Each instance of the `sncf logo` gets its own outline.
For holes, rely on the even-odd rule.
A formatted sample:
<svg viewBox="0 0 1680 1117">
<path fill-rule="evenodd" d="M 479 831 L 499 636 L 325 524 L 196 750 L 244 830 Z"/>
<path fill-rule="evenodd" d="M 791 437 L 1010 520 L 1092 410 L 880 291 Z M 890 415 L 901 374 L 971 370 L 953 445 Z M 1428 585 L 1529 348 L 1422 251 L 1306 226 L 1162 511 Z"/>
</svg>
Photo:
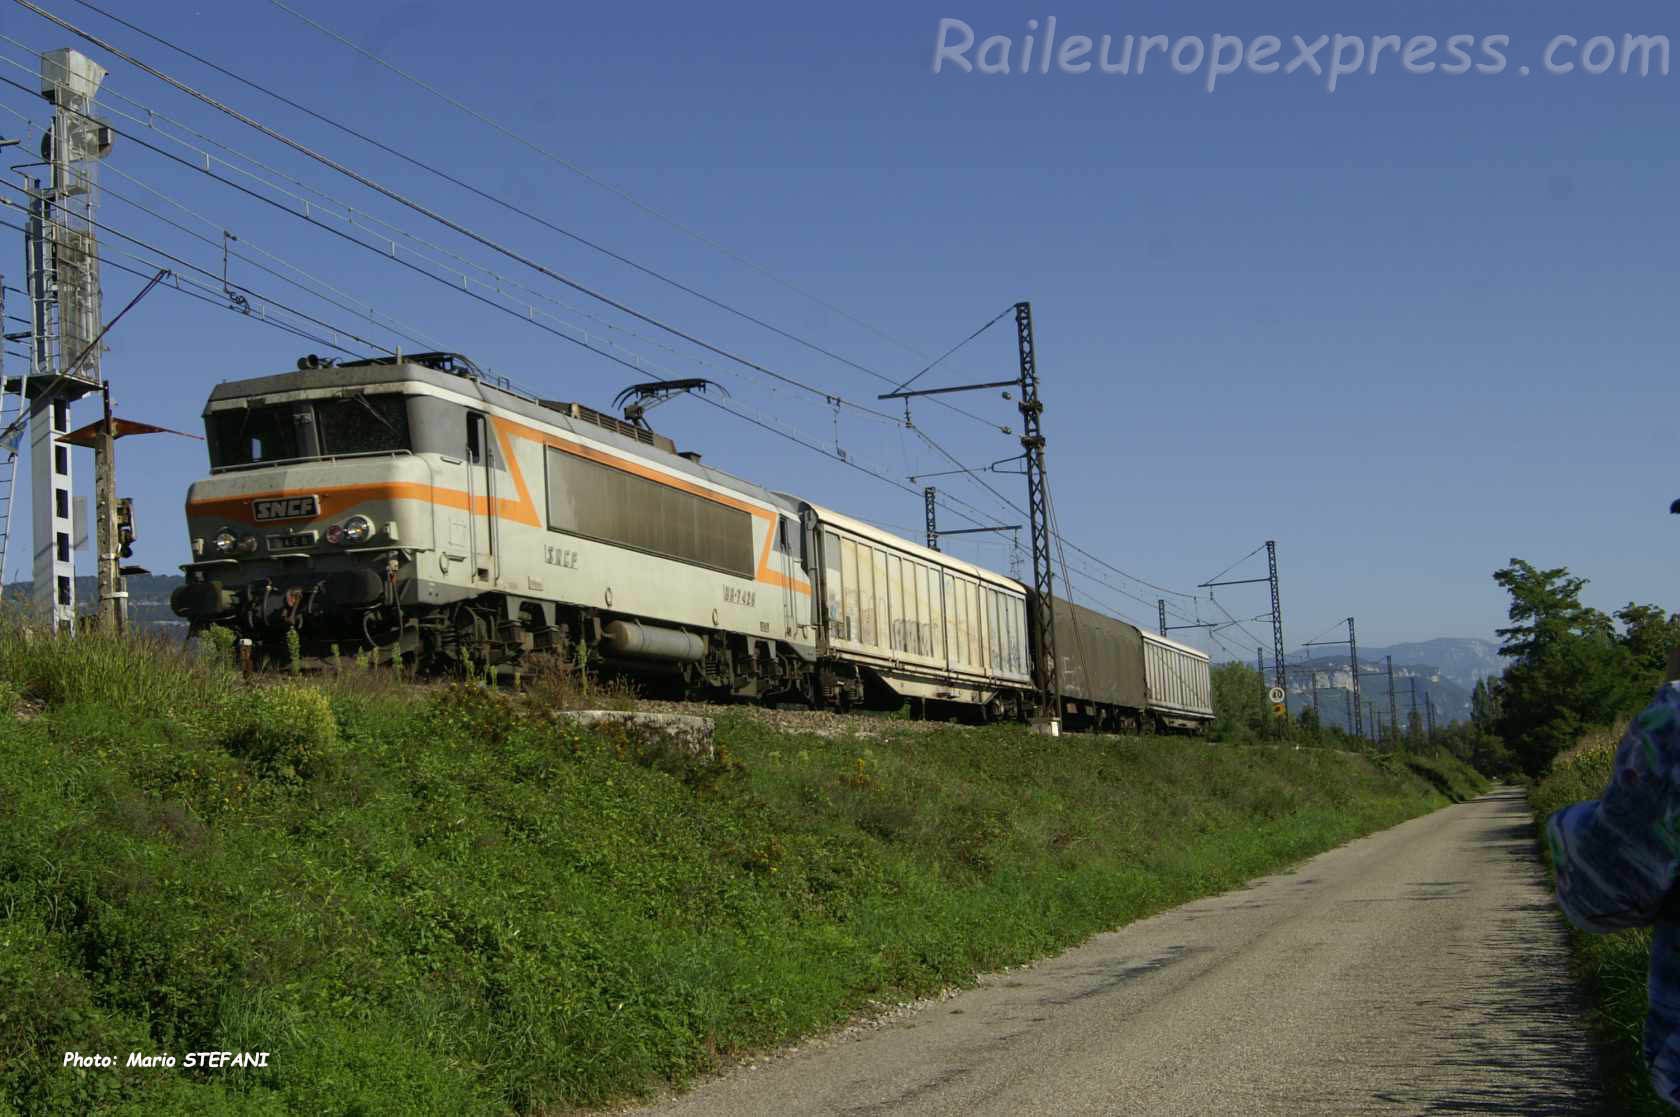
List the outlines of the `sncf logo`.
<svg viewBox="0 0 1680 1117">
<path fill-rule="evenodd" d="M 307 496 L 257 500 L 253 501 L 254 517 L 256 521 L 261 522 L 311 517 L 318 515 L 318 501 L 314 495 Z"/>
</svg>

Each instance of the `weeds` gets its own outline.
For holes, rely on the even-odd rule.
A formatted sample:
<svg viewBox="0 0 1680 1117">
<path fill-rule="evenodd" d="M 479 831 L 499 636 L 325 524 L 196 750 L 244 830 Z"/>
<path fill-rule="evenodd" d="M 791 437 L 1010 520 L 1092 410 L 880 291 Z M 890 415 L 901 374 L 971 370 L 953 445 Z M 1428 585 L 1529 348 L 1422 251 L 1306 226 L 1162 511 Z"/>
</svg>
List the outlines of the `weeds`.
<svg viewBox="0 0 1680 1117">
<path fill-rule="evenodd" d="M 1010 728 L 908 731 L 882 719 L 869 739 L 776 731 L 741 714 L 718 719 L 714 759 L 675 752 L 633 731 L 580 729 L 558 711 L 634 698 L 589 682 L 577 663 L 543 669 L 516 695 L 468 681 L 413 689 L 388 669 L 244 684 L 223 656 L 192 657 L 136 642 L 21 640 L 0 632 L 0 679 L 47 707 L 41 718 L 0 723 L 0 1063 L 0 1112 L 281 1113 L 295 1112 L 538 1113 L 604 1103 L 703 1072 L 739 1054 L 839 1022 L 875 999 L 911 997 L 1073 944 L 1090 934 L 1240 882 L 1445 801 L 1415 768 L 1324 750 L 1238 749 L 1174 739 L 1044 739 Z M 66 1050 L 181 1051 L 268 1049 L 270 1068 L 201 1078 L 171 1070 L 62 1074 L 53 1056 Z M 1440 778 L 1460 789 L 1474 778 L 1440 758 Z"/>
</svg>

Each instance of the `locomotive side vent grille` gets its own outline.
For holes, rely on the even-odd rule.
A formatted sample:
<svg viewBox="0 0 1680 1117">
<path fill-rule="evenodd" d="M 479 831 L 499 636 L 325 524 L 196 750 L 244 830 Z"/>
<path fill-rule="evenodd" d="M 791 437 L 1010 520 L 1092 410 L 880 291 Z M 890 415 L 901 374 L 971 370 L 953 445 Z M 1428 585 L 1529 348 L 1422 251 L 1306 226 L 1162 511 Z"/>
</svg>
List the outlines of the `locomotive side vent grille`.
<svg viewBox="0 0 1680 1117">
<path fill-rule="evenodd" d="M 564 414 L 572 418 L 588 422 L 646 445 L 652 446 L 670 453 L 675 453 L 675 443 L 669 438 L 605 414 L 580 403 L 545 399 L 537 401 L 544 407 Z"/>
</svg>

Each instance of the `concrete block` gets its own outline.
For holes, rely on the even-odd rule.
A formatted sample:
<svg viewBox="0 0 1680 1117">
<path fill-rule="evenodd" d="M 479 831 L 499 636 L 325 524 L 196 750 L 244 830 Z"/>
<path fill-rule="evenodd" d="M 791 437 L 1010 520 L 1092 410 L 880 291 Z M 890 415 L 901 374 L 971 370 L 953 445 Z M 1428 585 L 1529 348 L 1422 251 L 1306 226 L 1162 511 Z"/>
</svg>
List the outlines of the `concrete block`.
<svg viewBox="0 0 1680 1117">
<path fill-rule="evenodd" d="M 630 732 L 667 741 L 673 750 L 708 760 L 715 759 L 714 724 L 712 718 L 682 714 L 604 710 L 573 710 L 560 712 L 560 718 L 589 726 L 618 726 Z"/>
</svg>

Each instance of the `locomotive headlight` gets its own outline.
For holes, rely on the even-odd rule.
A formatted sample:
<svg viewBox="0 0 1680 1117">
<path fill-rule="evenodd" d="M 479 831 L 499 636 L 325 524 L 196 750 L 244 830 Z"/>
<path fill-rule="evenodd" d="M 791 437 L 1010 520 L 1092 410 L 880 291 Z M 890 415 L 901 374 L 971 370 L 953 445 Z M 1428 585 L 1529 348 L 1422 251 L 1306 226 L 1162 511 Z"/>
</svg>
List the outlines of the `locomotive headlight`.
<svg viewBox="0 0 1680 1117">
<path fill-rule="evenodd" d="M 238 544 L 238 537 L 230 530 L 224 529 L 213 538 L 212 544 L 217 552 L 224 555 L 231 554 Z"/>
<path fill-rule="evenodd" d="M 237 548 L 239 552 L 246 554 L 253 554 L 258 550 L 259 541 L 255 535 L 250 535 L 242 538 L 238 541 Z"/>
<path fill-rule="evenodd" d="M 373 524 L 366 516 L 357 515 L 349 518 L 343 525 L 343 538 L 345 542 L 354 545 L 365 543 L 373 535 Z"/>
</svg>

